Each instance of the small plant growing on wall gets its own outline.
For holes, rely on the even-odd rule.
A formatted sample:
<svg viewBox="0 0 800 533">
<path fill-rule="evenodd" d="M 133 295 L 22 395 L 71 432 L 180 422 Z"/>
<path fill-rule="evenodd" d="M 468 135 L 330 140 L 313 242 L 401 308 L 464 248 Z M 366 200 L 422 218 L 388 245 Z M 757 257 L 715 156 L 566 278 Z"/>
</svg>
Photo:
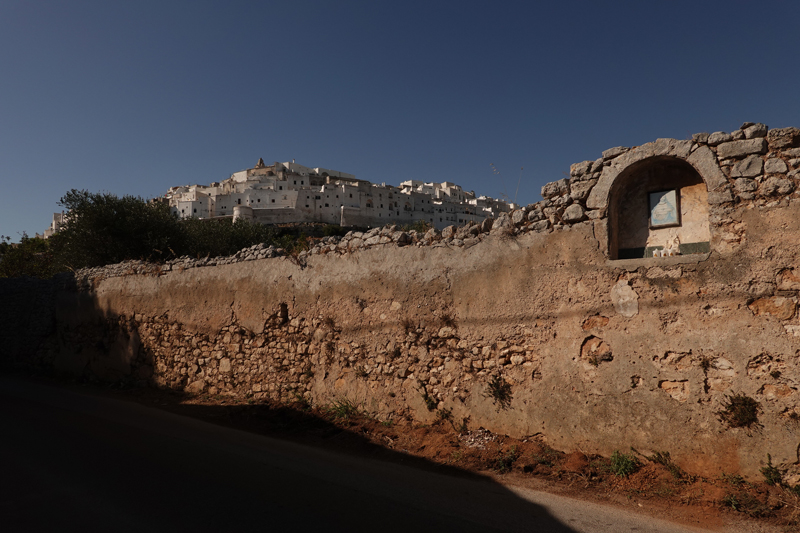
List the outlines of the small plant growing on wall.
<svg viewBox="0 0 800 533">
<path fill-rule="evenodd" d="M 497 374 L 491 378 L 487 386 L 487 397 L 491 398 L 498 409 L 507 409 L 510 405 L 513 396 L 510 384 L 506 382 L 501 375 Z"/>
<path fill-rule="evenodd" d="M 438 405 L 437 401 L 429 395 L 426 389 L 424 384 L 420 381 L 418 384 L 418 390 L 420 393 L 428 411 L 433 411 L 437 409 Z"/>
<path fill-rule="evenodd" d="M 727 424 L 730 428 L 749 428 L 759 425 L 758 418 L 758 413 L 760 409 L 759 403 L 754 399 L 742 394 L 739 393 L 731 395 L 726 395 L 726 400 L 721 411 L 717 413 L 721 420 Z"/>
<path fill-rule="evenodd" d="M 761 468 L 760 471 L 765 478 L 765 482 L 769 485 L 775 485 L 779 486 L 783 484 L 782 474 L 779 469 L 772 464 L 771 459 L 771 455 L 767 454 L 768 461 L 767 462 L 767 466 Z"/>
<path fill-rule="evenodd" d="M 713 364 L 713 360 L 706 355 L 702 355 L 699 360 L 699 365 L 705 375 L 707 375 L 708 371 L 712 368 Z"/>
</svg>

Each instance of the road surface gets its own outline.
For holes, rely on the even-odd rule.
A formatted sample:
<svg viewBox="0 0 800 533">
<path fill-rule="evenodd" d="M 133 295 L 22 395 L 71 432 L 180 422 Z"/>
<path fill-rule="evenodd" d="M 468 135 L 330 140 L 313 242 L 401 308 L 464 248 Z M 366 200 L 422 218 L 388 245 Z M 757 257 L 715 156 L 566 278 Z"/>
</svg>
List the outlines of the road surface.
<svg viewBox="0 0 800 533">
<path fill-rule="evenodd" d="M 0 376 L 0 530 L 7 532 L 74 531 L 133 532 L 322 531 L 328 532 L 391 531 L 479 532 L 508 531 L 568 533 L 637 532 L 681 533 L 695 530 L 609 507 L 524 489 L 512 490 L 477 475 L 451 476 L 396 464 L 340 454 L 218 426 L 137 404 L 17 377 Z"/>
</svg>

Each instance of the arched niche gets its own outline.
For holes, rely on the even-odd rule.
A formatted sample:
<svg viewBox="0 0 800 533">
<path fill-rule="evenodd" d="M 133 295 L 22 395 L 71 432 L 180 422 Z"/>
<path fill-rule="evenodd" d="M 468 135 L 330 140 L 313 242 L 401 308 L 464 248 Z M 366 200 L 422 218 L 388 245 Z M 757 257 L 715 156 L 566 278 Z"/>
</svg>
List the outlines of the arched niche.
<svg viewBox="0 0 800 533">
<path fill-rule="evenodd" d="M 710 252 L 710 236 L 708 189 L 702 177 L 694 167 L 682 159 L 670 156 L 655 156 L 635 162 L 621 171 L 614 181 L 609 192 L 608 208 L 609 220 L 609 255 L 611 259 L 626 259 L 652 257 L 653 250 L 663 248 L 674 236 L 680 239 L 680 250 L 682 254 Z M 655 210 L 660 198 L 663 205 Z"/>
</svg>

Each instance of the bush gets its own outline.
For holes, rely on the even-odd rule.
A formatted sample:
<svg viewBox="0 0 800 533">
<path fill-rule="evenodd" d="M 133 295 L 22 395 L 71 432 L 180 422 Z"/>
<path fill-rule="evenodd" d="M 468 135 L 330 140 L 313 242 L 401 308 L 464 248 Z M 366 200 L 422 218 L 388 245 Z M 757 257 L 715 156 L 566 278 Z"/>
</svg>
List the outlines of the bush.
<svg viewBox="0 0 800 533">
<path fill-rule="evenodd" d="M 55 263 L 48 241 L 41 238 L 30 238 L 24 233 L 19 244 L 10 244 L 10 237 L 0 237 L 0 277 L 18 277 L 27 276 L 41 278 L 48 278 L 59 271 Z"/>
<path fill-rule="evenodd" d="M 771 459 L 771 455 L 767 454 L 768 461 L 767 462 L 767 466 L 761 468 L 760 471 L 765 478 L 765 482 L 769 485 L 779 485 L 777 486 L 783 485 L 782 474 L 778 468 L 772 465 Z"/>
<path fill-rule="evenodd" d="M 240 219 L 234 222 L 229 219 L 215 220 L 203 220 L 191 218 L 179 220 L 180 240 L 174 243 L 175 255 L 188 255 L 194 257 L 211 257 L 231 255 L 242 249 L 261 243 L 275 244 L 275 230 L 261 224 Z"/>
<path fill-rule="evenodd" d="M 148 203 L 140 197 L 126 196 L 121 198 L 108 193 L 91 193 L 72 189 L 58 203 L 67 209 L 66 222 L 63 228 L 50 239 L 57 260 L 61 266 L 71 269 L 100 266 L 132 259 L 163 261 L 173 253 L 169 249 L 181 241 L 178 219 L 169 212 L 169 206 L 163 203 Z"/>
<path fill-rule="evenodd" d="M 612 473 L 619 477 L 626 477 L 635 472 L 641 465 L 640 463 L 633 453 L 629 454 L 622 453 L 617 450 L 613 452 L 610 461 L 610 469 Z"/>
<path fill-rule="evenodd" d="M 179 220 L 164 202 L 147 202 L 139 197 L 130 196 L 118 197 L 113 194 L 71 190 L 58 203 L 67 209 L 66 222 L 62 230 L 50 239 L 57 267 L 63 270 L 99 266 L 134 259 L 160 262 L 179 256 L 203 257 L 208 256 L 226 256 L 253 245 L 261 243 L 276 244 L 274 228 L 240 219 L 234 222 L 229 219 L 215 220 L 203 220 L 191 218 Z"/>
</svg>

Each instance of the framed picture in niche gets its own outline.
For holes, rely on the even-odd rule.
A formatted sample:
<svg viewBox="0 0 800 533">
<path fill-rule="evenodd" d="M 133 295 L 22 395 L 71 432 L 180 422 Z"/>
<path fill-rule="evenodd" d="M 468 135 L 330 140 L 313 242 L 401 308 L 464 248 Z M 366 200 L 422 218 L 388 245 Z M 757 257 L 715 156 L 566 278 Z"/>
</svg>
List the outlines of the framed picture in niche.
<svg viewBox="0 0 800 533">
<path fill-rule="evenodd" d="M 654 229 L 681 226 L 680 194 L 678 189 L 672 189 L 670 190 L 654 192 L 649 193 L 649 225 L 650 229 Z"/>
</svg>

